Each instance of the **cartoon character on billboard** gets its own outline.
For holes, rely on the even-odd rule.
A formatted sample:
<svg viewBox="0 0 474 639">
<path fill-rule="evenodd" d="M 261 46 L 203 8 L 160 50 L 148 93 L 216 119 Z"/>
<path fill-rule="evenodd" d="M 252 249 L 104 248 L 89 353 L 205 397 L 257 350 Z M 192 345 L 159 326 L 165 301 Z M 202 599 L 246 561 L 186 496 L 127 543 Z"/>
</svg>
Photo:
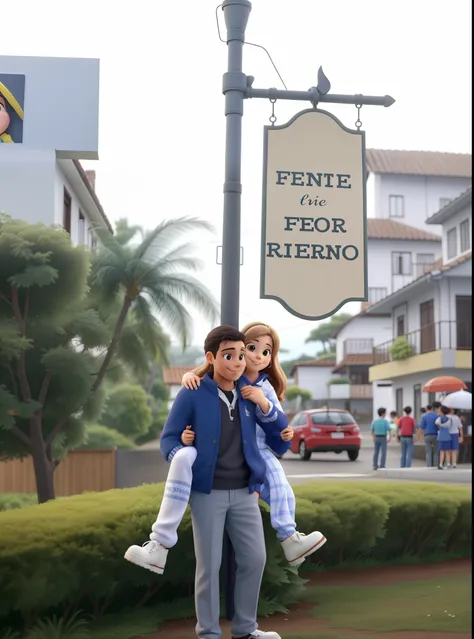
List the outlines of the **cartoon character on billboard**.
<svg viewBox="0 0 474 639">
<path fill-rule="evenodd" d="M 21 143 L 23 136 L 23 125 L 24 115 L 23 108 L 20 102 L 23 102 L 23 95 L 18 99 L 8 87 L 6 83 L 6 77 L 0 75 L 0 143 Z M 21 95 L 24 92 L 20 91 Z"/>
</svg>

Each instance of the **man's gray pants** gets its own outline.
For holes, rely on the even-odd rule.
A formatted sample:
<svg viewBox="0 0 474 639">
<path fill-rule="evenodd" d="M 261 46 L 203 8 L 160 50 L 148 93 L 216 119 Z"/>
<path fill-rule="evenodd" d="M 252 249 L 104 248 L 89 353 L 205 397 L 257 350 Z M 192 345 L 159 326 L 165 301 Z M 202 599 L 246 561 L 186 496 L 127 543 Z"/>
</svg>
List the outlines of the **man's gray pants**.
<svg viewBox="0 0 474 639">
<path fill-rule="evenodd" d="M 431 435 L 425 435 L 424 438 L 426 457 L 426 466 L 431 467 L 438 466 L 438 461 L 437 438 L 437 434 Z"/>
<path fill-rule="evenodd" d="M 262 520 L 257 497 L 246 488 L 238 490 L 214 490 L 209 494 L 192 492 L 190 500 L 196 561 L 195 592 L 195 601 L 197 620 L 196 633 L 199 638 L 220 639 L 222 631 L 219 624 L 220 610 L 219 571 L 221 566 L 224 528 L 227 530 L 235 552 L 237 567 L 234 601 L 234 615 L 231 628 L 233 637 L 243 637 L 257 629 L 256 616 L 261 582 L 266 560 L 266 553 Z"/>
</svg>

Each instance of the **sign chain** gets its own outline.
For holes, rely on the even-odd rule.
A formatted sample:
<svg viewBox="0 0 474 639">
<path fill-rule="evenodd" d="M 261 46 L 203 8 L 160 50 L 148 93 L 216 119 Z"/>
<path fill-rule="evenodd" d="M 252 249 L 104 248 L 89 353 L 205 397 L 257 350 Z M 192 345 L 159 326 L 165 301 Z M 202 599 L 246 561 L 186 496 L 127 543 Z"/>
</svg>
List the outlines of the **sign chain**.
<svg viewBox="0 0 474 639">
<path fill-rule="evenodd" d="M 270 118 L 269 116 L 269 120 L 271 124 L 271 126 L 275 126 L 275 124 L 277 120 L 277 118 L 275 114 L 275 107 L 276 99 L 274 98 L 270 98 L 270 102 L 272 106 L 272 112 Z"/>
<path fill-rule="evenodd" d="M 354 106 L 356 106 L 357 112 L 357 119 L 355 123 L 357 130 L 360 130 L 362 123 L 360 115 L 361 107 L 362 109 L 362 104 L 358 103 Z"/>
</svg>

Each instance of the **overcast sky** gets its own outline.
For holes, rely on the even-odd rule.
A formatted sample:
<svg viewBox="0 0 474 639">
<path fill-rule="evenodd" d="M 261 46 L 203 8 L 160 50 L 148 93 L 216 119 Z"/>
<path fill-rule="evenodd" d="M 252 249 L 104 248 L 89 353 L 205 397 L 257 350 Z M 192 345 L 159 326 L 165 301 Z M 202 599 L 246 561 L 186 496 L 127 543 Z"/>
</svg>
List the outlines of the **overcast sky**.
<svg viewBox="0 0 474 639">
<path fill-rule="evenodd" d="M 206 265 L 201 274 L 216 296 L 220 297 L 220 268 L 214 260 L 221 233 L 225 117 L 221 83 L 226 64 L 226 46 L 218 40 L 214 2 L 207 0 L 183 0 L 179 2 L 121 1 L 24 0 L 8 3 L 0 43 L 0 54 L 101 58 L 100 162 L 84 164 L 97 170 L 97 192 L 111 221 L 125 216 L 149 229 L 164 218 L 186 215 L 203 217 L 215 225 L 217 235 L 200 238 L 198 250 Z M 254 0 L 246 39 L 268 48 L 288 88 L 306 90 L 316 83 L 318 66 L 322 65 L 335 93 L 391 94 L 397 101 L 391 108 L 364 107 L 361 112 L 368 148 L 471 152 L 471 12 L 469 0 L 452 0 L 448 3 L 430 0 L 330 0 Z M 254 99 L 245 104 L 243 144 L 243 244 L 246 257 L 241 272 L 241 325 L 254 319 L 269 322 L 280 332 L 282 343 L 295 356 L 316 350 L 305 348 L 304 341 L 314 324 L 292 316 L 275 301 L 259 300 L 260 231 L 263 127 L 271 114 L 269 102 Z M 254 87 L 282 87 L 264 51 L 246 46 L 243 71 L 256 77 Z M 277 123 L 284 123 L 306 103 L 276 103 Z M 357 118 L 354 106 L 328 107 L 350 128 Z M 204 321 L 196 321 L 194 342 L 200 346 L 209 327 Z M 350 304 L 341 310 L 358 311 L 358 304 Z"/>
</svg>

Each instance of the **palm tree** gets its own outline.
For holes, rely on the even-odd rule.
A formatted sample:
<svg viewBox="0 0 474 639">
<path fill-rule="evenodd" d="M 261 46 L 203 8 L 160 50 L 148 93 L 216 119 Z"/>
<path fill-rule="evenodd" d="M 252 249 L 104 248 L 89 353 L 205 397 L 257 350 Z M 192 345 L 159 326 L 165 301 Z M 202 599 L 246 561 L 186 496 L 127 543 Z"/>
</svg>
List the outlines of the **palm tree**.
<svg viewBox="0 0 474 639">
<path fill-rule="evenodd" d="M 185 217 L 162 222 L 152 231 L 146 234 L 138 245 L 131 245 L 99 228 L 95 229 L 102 245 L 92 257 L 91 270 L 91 286 L 97 291 L 103 303 L 120 307 L 109 346 L 92 387 L 93 392 L 98 389 L 120 344 L 126 330 L 128 339 L 133 341 L 133 333 L 140 334 L 141 342 L 148 342 L 150 348 L 157 348 L 156 337 L 160 329 L 157 316 L 169 325 L 180 339 L 184 348 L 188 343 L 192 326 L 192 317 L 185 304 L 190 304 L 212 321 L 217 318 L 217 306 L 209 290 L 186 271 L 199 269 L 201 263 L 192 255 L 195 248 L 191 243 L 176 244 L 176 239 L 184 234 L 204 230 L 212 231 L 212 226 L 200 219 Z M 134 319 L 126 323 L 130 312 Z"/>
</svg>

